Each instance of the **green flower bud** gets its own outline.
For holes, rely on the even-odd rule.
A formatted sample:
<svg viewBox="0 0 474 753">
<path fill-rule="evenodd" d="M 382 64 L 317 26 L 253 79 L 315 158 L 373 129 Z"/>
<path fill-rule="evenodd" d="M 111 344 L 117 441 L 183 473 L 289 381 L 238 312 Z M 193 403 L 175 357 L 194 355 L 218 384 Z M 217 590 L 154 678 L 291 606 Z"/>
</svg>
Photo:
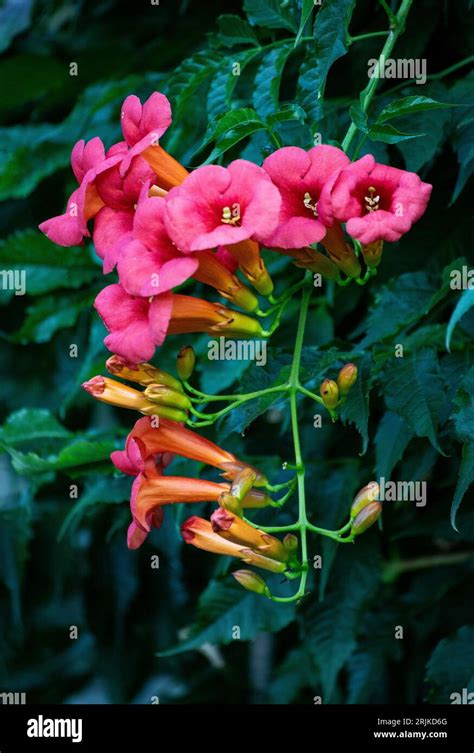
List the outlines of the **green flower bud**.
<svg viewBox="0 0 474 753">
<path fill-rule="evenodd" d="M 374 501 L 365 506 L 357 515 L 352 523 L 351 534 L 355 536 L 363 533 L 371 526 L 372 526 L 379 517 L 382 511 L 382 505 L 379 501 Z"/>
<path fill-rule="evenodd" d="M 372 481 L 361 489 L 354 498 L 351 508 L 350 513 L 351 518 L 355 518 L 361 510 L 373 501 L 378 501 L 378 499 L 380 488 L 378 482 Z"/>
<path fill-rule="evenodd" d="M 147 399 L 159 405 L 165 405 L 185 410 L 189 410 L 191 403 L 188 397 L 183 392 L 172 389 L 172 388 L 162 384 L 151 384 L 145 388 L 144 394 Z"/>
<path fill-rule="evenodd" d="M 330 409 L 334 409 L 337 405 L 339 401 L 339 389 L 337 383 L 333 380 L 325 379 L 320 386 L 320 393 L 324 404 L 326 408 Z"/>
<path fill-rule="evenodd" d="M 186 381 L 189 379 L 193 372 L 196 360 L 194 351 L 192 346 L 184 346 L 179 352 L 177 358 L 177 372 L 182 381 Z"/>
<path fill-rule="evenodd" d="M 337 383 L 339 390 L 341 396 L 346 396 L 351 388 L 357 380 L 358 372 L 357 366 L 352 363 L 348 363 L 341 369 L 338 375 L 337 379 Z"/>
<path fill-rule="evenodd" d="M 233 577 L 247 590 L 270 597 L 272 596 L 269 589 L 262 577 L 250 570 L 243 569 L 232 573 Z"/>
<path fill-rule="evenodd" d="M 218 502 L 219 506 L 240 517 L 243 515 L 241 503 L 239 499 L 228 492 L 222 492 L 218 498 Z"/>
<path fill-rule="evenodd" d="M 383 240 L 379 240 L 370 244 L 362 246 L 362 254 L 365 262 L 368 268 L 376 268 L 380 263 L 382 257 L 383 249 Z"/>
<path fill-rule="evenodd" d="M 294 534 L 288 533 L 283 539 L 283 544 L 285 548 L 289 553 L 293 554 L 297 551 L 298 547 L 298 538 Z"/>
<path fill-rule="evenodd" d="M 250 467 L 246 467 L 237 474 L 232 483 L 230 490 L 230 494 L 240 500 L 242 500 L 252 488 L 257 478 L 257 472 Z"/>
</svg>

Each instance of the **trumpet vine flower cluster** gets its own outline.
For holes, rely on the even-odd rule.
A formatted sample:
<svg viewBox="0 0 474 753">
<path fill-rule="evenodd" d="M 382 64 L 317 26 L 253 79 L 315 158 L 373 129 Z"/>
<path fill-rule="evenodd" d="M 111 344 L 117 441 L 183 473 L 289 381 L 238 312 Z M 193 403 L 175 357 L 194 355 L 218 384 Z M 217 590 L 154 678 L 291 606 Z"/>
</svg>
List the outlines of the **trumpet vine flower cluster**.
<svg viewBox="0 0 474 753">
<path fill-rule="evenodd" d="M 114 276 L 97 297 L 94 305 L 108 332 L 103 343 L 112 354 L 106 364 L 111 377 L 95 376 L 83 385 L 95 399 L 141 413 L 127 439 L 124 450 L 111 454 L 115 468 L 133 477 L 130 505 L 132 520 L 128 532 L 128 546 L 135 550 L 162 521 L 166 505 L 190 502 L 216 504 L 209 520 L 192 515 L 182 526 L 183 540 L 197 548 L 237 558 L 249 565 L 300 580 L 298 591 L 291 597 L 274 596 L 263 579 L 251 570 L 240 570 L 233 574 L 241 585 L 277 601 L 292 601 L 304 595 L 308 564 L 306 533 L 312 532 L 348 543 L 375 521 L 382 510 L 375 481 L 357 494 L 346 524 L 336 532 L 318 528 L 307 517 L 304 493 L 304 465 L 301 455 L 296 412 L 296 397 L 300 393 L 324 406 L 334 421 L 358 376 L 355 364 L 346 364 L 335 377 L 323 380 L 318 396 L 300 384 L 300 363 L 305 325 L 308 315 L 313 273 L 341 285 L 366 283 L 377 271 L 385 242 L 398 241 L 424 213 L 432 188 L 413 173 L 377 163 L 370 153 L 354 162 L 337 146 L 319 145 L 307 150 L 292 146 L 280 147 L 259 166 L 240 158 L 226 166 L 206 165 L 189 172 L 158 143 L 171 123 L 171 106 L 164 94 L 155 91 L 143 105 L 135 95 L 127 97 L 120 112 L 124 140 L 106 150 L 100 138 L 76 143 L 70 161 L 78 186 L 68 200 L 65 212 L 42 223 L 41 230 L 54 242 L 62 246 L 78 245 L 91 236 L 105 274 Z M 210 396 L 190 385 L 195 359 L 191 346 L 179 351 L 176 378 L 152 363 L 165 339 L 176 334 L 205 333 L 235 338 L 269 338 L 278 325 L 287 302 L 301 291 L 302 300 L 290 377 L 286 383 L 252 393 Z M 262 472 L 195 432 L 242 404 L 272 392 L 286 394 L 290 400 L 295 451 L 294 476 L 282 484 L 272 485 Z M 277 297 L 261 249 L 288 256 L 296 266 L 307 270 L 304 278 Z M 299 517 L 295 525 L 263 528 L 245 516 L 246 511 L 271 506 L 277 511 L 298 489 Z M 221 471 L 222 481 L 173 476 L 168 469 L 176 454 Z M 183 283 L 201 282 L 209 292 L 202 298 L 182 292 Z M 206 410 L 210 402 L 223 400 L 226 406 L 212 413 Z M 283 540 L 272 535 L 277 532 L 285 533 Z"/>
</svg>

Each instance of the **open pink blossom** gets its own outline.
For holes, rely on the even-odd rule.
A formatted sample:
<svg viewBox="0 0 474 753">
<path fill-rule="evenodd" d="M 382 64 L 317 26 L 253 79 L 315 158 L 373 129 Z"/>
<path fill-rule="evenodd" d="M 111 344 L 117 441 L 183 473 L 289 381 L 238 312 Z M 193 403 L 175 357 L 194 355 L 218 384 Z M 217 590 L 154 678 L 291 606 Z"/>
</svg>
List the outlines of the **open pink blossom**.
<svg viewBox="0 0 474 753">
<path fill-rule="evenodd" d="M 146 298 L 139 298 L 128 295 L 120 285 L 115 284 L 106 287 L 100 292 L 95 301 L 95 307 L 102 319 L 109 332 L 104 341 L 105 346 L 114 353 L 125 358 L 133 363 L 146 362 L 153 356 L 156 346 L 161 345 L 165 339 L 172 310 L 172 297 L 170 293 L 158 296 L 150 300 Z"/>
<path fill-rule="evenodd" d="M 94 238 L 98 253 L 103 259 L 112 242 L 116 243 L 120 236 L 131 229 L 131 213 L 146 179 L 151 183 L 154 179 L 154 174 L 145 161 L 139 158 L 132 162 L 129 170 L 123 178 L 119 174 L 119 166 L 127 152 L 127 145 L 123 142 L 115 145 L 105 154 L 103 145 L 100 139 L 96 138 L 87 143 L 81 141 L 76 144 L 71 153 L 71 162 L 74 173 L 80 184 L 68 200 L 66 212 L 41 223 L 40 229 L 51 240 L 61 246 L 79 245 L 85 237 L 91 236 L 86 223 L 95 217 L 97 226 Z M 128 216 L 123 215 L 124 210 Z"/>
<path fill-rule="evenodd" d="M 433 187 L 422 181 L 417 174 L 377 163 L 372 155 L 368 154 L 343 169 L 329 181 L 323 190 L 319 204 L 328 217 L 346 222 L 347 233 L 365 245 L 381 240 L 393 242 L 399 240 L 424 213 Z"/>
<path fill-rule="evenodd" d="M 130 149 L 121 166 L 121 174 L 124 175 L 128 169 L 131 160 L 150 146 L 157 145 L 159 140 L 170 125 L 172 120 L 171 107 L 169 101 L 166 96 L 158 92 L 154 92 L 142 105 L 140 99 L 134 95 L 128 96 L 123 104 L 121 113 L 123 134 Z"/>
<path fill-rule="evenodd" d="M 128 172 L 122 177 L 120 173 L 120 167 L 125 154 L 124 144 L 120 144 L 109 150 L 108 155 L 120 155 L 119 162 L 97 176 L 95 183 L 99 196 L 105 204 L 95 217 L 93 237 L 95 247 L 98 254 L 103 260 L 104 273 L 110 272 L 116 264 L 120 254 L 120 249 L 124 240 L 131 238 L 136 205 L 143 192 L 147 193 L 148 189 L 154 178 L 154 174 L 145 160 L 138 156 L 132 160 Z"/>
<path fill-rule="evenodd" d="M 214 165 L 204 166 L 191 173 L 180 186 L 173 188 L 166 197 L 166 227 L 172 239 L 183 252 L 188 253 L 236 243 L 252 238 L 257 240 L 272 233 L 277 225 L 281 202 L 280 193 L 263 169 L 245 160 L 236 160 L 226 168 Z"/>
<path fill-rule="evenodd" d="M 106 161 L 104 146 L 101 140 L 97 137 L 87 142 L 81 140 L 74 145 L 71 154 L 71 165 L 79 186 L 72 194 L 68 200 L 65 213 L 49 219 L 40 224 L 39 228 L 50 240 L 59 245 L 64 246 L 79 245 L 87 232 L 87 221 L 97 213 L 104 204 L 93 183 L 96 172 Z"/>
<path fill-rule="evenodd" d="M 199 259 L 184 255 L 178 250 L 169 237 L 164 222 L 164 210 L 165 200 L 160 197 L 143 197 L 138 204 L 133 219 L 133 228 L 128 242 L 122 244 L 118 261 L 118 272 L 121 285 L 130 295 L 149 297 L 168 291 L 179 285 L 192 276 L 199 266 Z"/>
<path fill-rule="evenodd" d="M 264 239 L 265 245 L 283 248 L 300 248 L 319 241 L 325 236 L 328 221 L 319 204 L 320 195 L 326 181 L 338 170 L 349 164 L 349 158 L 339 149 L 329 145 L 319 145 L 307 151 L 297 147 L 284 147 L 276 151 L 264 160 L 263 167 L 280 191 L 282 201 L 278 224 L 275 230 Z"/>
</svg>

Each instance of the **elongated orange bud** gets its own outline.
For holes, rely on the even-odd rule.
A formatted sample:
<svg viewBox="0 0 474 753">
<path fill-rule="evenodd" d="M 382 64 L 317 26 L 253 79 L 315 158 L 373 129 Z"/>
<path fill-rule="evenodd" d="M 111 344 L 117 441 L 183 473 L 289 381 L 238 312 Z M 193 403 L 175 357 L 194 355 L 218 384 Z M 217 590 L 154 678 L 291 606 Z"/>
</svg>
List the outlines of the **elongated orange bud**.
<svg viewBox="0 0 474 753">
<path fill-rule="evenodd" d="M 98 400 L 105 403 L 134 410 L 141 411 L 149 409 L 154 409 L 154 404 L 147 400 L 143 393 L 128 386 L 109 378 L 99 375 L 82 384 L 82 388 Z"/>
<path fill-rule="evenodd" d="M 167 334 L 185 334 L 191 332 L 204 332 L 211 334 L 231 335 L 235 337 L 263 337 L 263 332 L 260 322 L 246 314 L 230 309 L 218 303 L 214 303 L 190 296 L 186 296 L 173 293 L 172 312 Z"/>
<path fill-rule="evenodd" d="M 151 384 L 162 384 L 167 385 L 178 391 L 182 391 L 181 383 L 171 375 L 164 371 L 148 363 L 143 363 L 138 365 L 128 364 L 124 359 L 116 355 L 112 355 L 106 362 L 107 370 L 114 375 L 119 376 L 125 380 L 135 382 L 145 386 Z"/>
<path fill-rule="evenodd" d="M 183 346 L 178 353 L 176 366 L 179 377 L 184 381 L 188 380 L 192 374 L 194 369 L 196 359 L 194 350 L 193 350 L 192 346 Z"/>
<path fill-rule="evenodd" d="M 271 598 L 271 592 L 262 577 L 250 570 L 241 569 L 232 573 L 232 575 L 239 584 L 248 591 L 254 592 Z"/>
<path fill-rule="evenodd" d="M 187 418 L 187 414 L 182 410 L 166 405 L 159 405 L 146 398 L 145 394 L 128 386 L 107 377 L 97 376 L 82 385 L 85 390 L 98 400 L 115 406 L 139 411 L 145 415 L 156 415 L 163 418 L 167 418 L 176 422 L 185 422 Z"/>
<path fill-rule="evenodd" d="M 253 312 L 258 306 L 258 300 L 254 293 L 239 280 L 218 258 L 215 254 L 209 251 L 201 251 L 193 256 L 199 260 L 199 267 L 193 275 L 194 279 L 214 287 L 222 297 L 226 298 L 239 307 L 248 312 Z"/>
<path fill-rule="evenodd" d="M 363 507 L 357 515 L 352 523 L 351 532 L 352 535 L 359 535 L 366 531 L 369 527 L 373 525 L 379 517 L 382 511 L 382 505 L 379 501 L 374 501 Z"/>
<path fill-rule="evenodd" d="M 162 188 L 167 190 L 182 183 L 189 173 L 185 168 L 159 145 L 153 145 L 144 150 L 141 155 L 148 163 L 157 176 L 157 182 Z"/>
<path fill-rule="evenodd" d="M 341 369 L 338 375 L 337 380 L 337 384 L 339 388 L 339 392 L 341 396 L 346 396 L 351 388 L 357 380 L 358 372 L 357 366 L 352 363 L 348 363 Z"/>
<path fill-rule="evenodd" d="M 213 530 L 226 539 L 250 548 L 255 551 L 267 557 L 286 563 L 291 555 L 285 548 L 279 539 L 254 527 L 229 511 L 224 508 L 219 508 L 211 515 L 211 522 Z"/>
<path fill-rule="evenodd" d="M 333 262 L 347 275 L 352 278 L 358 278 L 361 272 L 361 266 L 354 251 L 351 246 L 346 243 L 341 226 L 337 223 L 332 227 L 328 228 L 324 237 L 321 242 Z"/>
<path fill-rule="evenodd" d="M 306 247 L 290 253 L 294 260 L 294 264 L 298 267 L 311 270 L 315 273 L 321 274 L 324 278 L 332 280 L 338 280 L 340 276 L 338 268 L 329 258 L 320 252 L 310 247 Z"/>
<path fill-rule="evenodd" d="M 378 500 L 380 490 L 379 483 L 372 481 L 361 489 L 354 498 L 351 508 L 350 513 L 351 518 L 355 518 L 362 509 L 372 502 Z"/>
<path fill-rule="evenodd" d="M 186 542 L 204 550 L 218 554 L 228 555 L 240 558 L 248 564 L 252 564 L 267 570 L 274 572 L 284 572 L 287 568 L 286 564 L 254 551 L 250 548 L 243 547 L 239 544 L 225 538 L 221 534 L 214 531 L 210 522 L 196 516 L 193 516 L 184 522 L 181 528 L 183 537 Z"/>
<path fill-rule="evenodd" d="M 324 403 L 325 407 L 329 409 L 333 409 L 337 406 L 339 399 L 339 389 L 337 384 L 334 380 L 325 379 L 320 386 L 320 393 Z"/>
<path fill-rule="evenodd" d="M 261 295 L 268 296 L 273 292 L 273 283 L 261 256 L 259 244 L 252 240 L 247 240 L 228 246 L 227 249 L 236 260 L 242 272 Z"/>
</svg>

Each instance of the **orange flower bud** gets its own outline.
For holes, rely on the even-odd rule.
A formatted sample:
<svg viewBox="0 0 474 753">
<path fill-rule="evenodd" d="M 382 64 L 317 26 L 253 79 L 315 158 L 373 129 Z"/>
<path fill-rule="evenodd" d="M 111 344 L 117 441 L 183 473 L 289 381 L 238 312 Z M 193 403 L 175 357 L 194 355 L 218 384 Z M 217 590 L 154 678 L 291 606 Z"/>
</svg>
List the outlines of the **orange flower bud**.
<svg viewBox="0 0 474 753">
<path fill-rule="evenodd" d="M 363 507 L 353 521 L 351 529 L 351 534 L 355 536 L 361 534 L 374 524 L 379 517 L 382 511 L 382 505 L 379 501 L 374 501 Z"/>
<path fill-rule="evenodd" d="M 156 175 L 158 184 L 164 189 L 168 189 L 181 184 L 188 175 L 188 171 L 159 145 L 152 145 L 143 151 L 141 157 L 146 160 Z"/>
<path fill-rule="evenodd" d="M 350 513 L 351 518 L 356 518 L 359 512 L 370 503 L 378 500 L 380 488 L 378 482 L 372 481 L 361 489 L 354 498 L 351 508 Z"/>
<path fill-rule="evenodd" d="M 320 386 L 320 393 L 324 404 L 326 408 L 330 409 L 334 409 L 337 405 L 339 401 L 339 389 L 337 383 L 333 380 L 325 379 Z"/>
<path fill-rule="evenodd" d="M 271 596 L 270 590 L 261 576 L 249 570 L 242 569 L 234 572 L 232 574 L 236 581 L 247 590 L 253 592 L 264 595 L 270 598 Z"/>
<path fill-rule="evenodd" d="M 194 349 L 190 346 L 185 346 L 180 349 L 177 358 L 177 371 L 181 380 L 186 381 L 189 379 L 193 372 L 196 360 Z"/>
<path fill-rule="evenodd" d="M 298 267 L 311 270 L 312 272 L 321 274 L 324 278 L 332 280 L 338 280 L 340 276 L 338 268 L 329 258 L 320 252 L 310 247 L 306 247 L 295 252 L 287 251 L 294 259 L 294 264 Z"/>
<path fill-rule="evenodd" d="M 106 367 L 109 372 L 126 380 L 138 383 L 144 386 L 151 384 L 164 384 L 176 390 L 182 391 L 181 383 L 171 375 L 164 371 L 148 363 L 143 363 L 138 365 L 128 364 L 126 360 L 116 355 L 112 355 L 106 362 Z"/>
<path fill-rule="evenodd" d="M 256 528 L 229 511 L 223 508 L 219 508 L 211 515 L 211 522 L 213 530 L 224 538 L 249 548 L 267 557 L 283 562 L 287 562 L 289 558 L 289 553 L 285 548 L 280 540 L 275 537 Z"/>
<path fill-rule="evenodd" d="M 242 272 L 262 296 L 269 296 L 273 291 L 273 283 L 261 256 L 260 251 L 259 244 L 252 240 L 247 240 L 228 246 L 227 249 L 236 260 Z"/>
<path fill-rule="evenodd" d="M 332 261 L 348 276 L 352 278 L 358 278 L 361 272 L 361 266 L 353 249 L 350 245 L 346 243 L 341 226 L 336 222 L 333 227 L 327 229 L 325 237 L 321 241 Z"/>
<path fill-rule="evenodd" d="M 146 415 L 156 415 L 163 418 L 167 418 L 175 422 L 185 422 L 188 416 L 183 410 L 165 405 L 158 405 L 147 398 L 145 394 L 128 386 L 107 377 L 97 376 L 82 384 L 83 388 L 99 401 L 116 406 L 138 411 Z"/>
<path fill-rule="evenodd" d="M 218 258 L 215 254 L 209 251 L 203 251 L 194 255 L 199 261 L 199 266 L 193 275 L 194 279 L 214 287 L 222 297 L 229 299 L 235 305 L 248 312 L 253 312 L 258 306 L 258 300 L 254 293 L 239 280 Z"/>
<path fill-rule="evenodd" d="M 241 543 L 226 538 L 222 535 L 222 531 L 216 532 L 210 522 L 196 516 L 193 516 L 184 522 L 181 528 L 183 537 L 186 542 L 204 550 L 218 554 L 228 555 L 240 558 L 245 562 L 273 572 L 283 572 L 288 568 L 285 563 L 259 553 L 248 547 L 242 547 Z M 223 508 L 218 508 L 224 512 Z"/>
<path fill-rule="evenodd" d="M 338 375 L 337 379 L 337 383 L 339 390 L 341 396 L 346 396 L 351 388 L 355 383 L 357 379 L 358 374 L 358 370 L 356 365 L 352 363 L 348 363 L 341 369 Z"/>
</svg>

